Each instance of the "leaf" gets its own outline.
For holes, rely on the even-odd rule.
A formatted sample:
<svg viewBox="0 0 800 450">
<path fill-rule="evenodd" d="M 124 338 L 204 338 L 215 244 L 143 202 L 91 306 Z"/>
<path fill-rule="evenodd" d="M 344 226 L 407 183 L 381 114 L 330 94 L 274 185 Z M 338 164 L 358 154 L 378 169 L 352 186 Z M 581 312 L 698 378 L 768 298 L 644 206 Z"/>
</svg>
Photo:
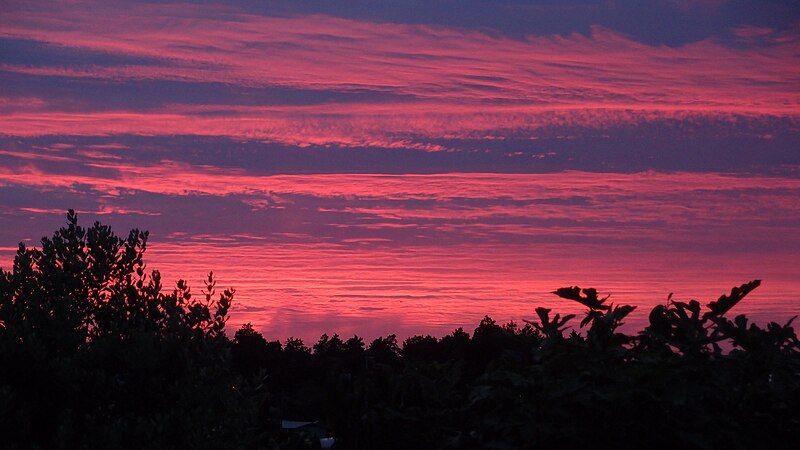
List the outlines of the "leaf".
<svg viewBox="0 0 800 450">
<path fill-rule="evenodd" d="M 743 284 L 740 286 L 732 288 L 730 295 L 721 295 L 718 300 L 710 303 L 706 306 L 712 311 L 707 312 L 703 318 L 707 318 L 715 316 L 722 316 L 732 308 L 748 294 L 761 285 L 761 280 L 756 279 L 748 283 Z"/>
<path fill-rule="evenodd" d="M 563 287 L 551 292 L 562 298 L 575 301 L 588 307 L 591 309 L 602 310 L 607 310 L 612 309 L 608 306 L 603 304 L 609 297 L 609 296 L 599 300 L 596 289 L 592 288 L 581 289 L 581 288 L 577 286 L 572 287 Z"/>
</svg>

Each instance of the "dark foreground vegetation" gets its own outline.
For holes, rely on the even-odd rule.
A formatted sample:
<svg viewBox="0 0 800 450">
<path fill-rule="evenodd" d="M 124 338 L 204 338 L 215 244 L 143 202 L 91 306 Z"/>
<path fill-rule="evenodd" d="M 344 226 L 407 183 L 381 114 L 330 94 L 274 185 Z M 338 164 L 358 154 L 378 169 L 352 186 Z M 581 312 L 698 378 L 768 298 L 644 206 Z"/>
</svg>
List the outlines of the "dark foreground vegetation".
<svg viewBox="0 0 800 450">
<path fill-rule="evenodd" d="M 201 293 L 194 293 L 180 280 L 174 289 L 163 289 L 158 272 L 146 273 L 142 260 L 148 233 L 134 230 L 123 240 L 102 224 L 82 229 L 70 211 L 67 226 L 41 242 L 41 249 L 20 248 L 10 271 L 0 271 L 0 447 L 11 448 L 315 448 L 319 440 L 281 430 L 281 420 L 320 420 L 337 440 L 336 448 L 382 449 L 473 448 L 664 448 L 687 449 L 795 448 L 800 431 L 800 345 L 791 324 L 755 326 L 743 316 L 727 319 L 727 312 L 760 283 L 746 283 L 703 308 L 697 301 L 670 301 L 651 310 L 648 326 L 635 336 L 617 331 L 633 306 L 612 306 L 592 289 L 562 288 L 555 292 L 559 297 L 586 305 L 587 313 L 569 329 L 573 316 L 560 316 L 538 307 L 535 319 L 523 326 L 498 324 L 486 317 L 470 335 L 460 329 L 445 337 L 415 336 L 400 343 L 391 335 L 368 343 L 357 337 L 324 336 L 309 348 L 301 340 L 269 341 L 247 324 L 230 339 L 224 332 L 233 292 L 216 293 L 211 275 Z"/>
</svg>

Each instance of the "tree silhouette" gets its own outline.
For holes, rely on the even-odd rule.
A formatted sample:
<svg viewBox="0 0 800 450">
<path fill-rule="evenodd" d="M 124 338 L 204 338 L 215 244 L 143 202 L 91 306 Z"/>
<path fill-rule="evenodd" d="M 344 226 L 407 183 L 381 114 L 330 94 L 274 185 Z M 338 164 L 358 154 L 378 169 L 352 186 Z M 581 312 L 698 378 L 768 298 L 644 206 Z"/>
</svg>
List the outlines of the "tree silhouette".
<svg viewBox="0 0 800 450">
<path fill-rule="evenodd" d="M 791 323 L 752 324 L 745 316 L 726 317 L 761 281 L 748 282 L 702 307 L 701 301 L 669 299 L 650 311 L 646 328 L 633 335 L 620 329 L 634 307 L 609 303 L 594 288 L 566 287 L 553 292 L 561 298 L 587 307 L 581 320 L 535 307 L 535 318 L 521 327 L 512 322 L 501 326 L 487 315 L 470 334 L 460 328 L 444 337 L 410 336 L 400 346 L 394 334 L 373 339 L 367 346 L 362 338 L 324 334 L 310 349 L 301 339 L 289 338 L 283 343 L 266 339 L 252 324 L 244 324 L 230 340 L 224 333 L 234 291 L 217 292 L 212 273 L 197 296 L 183 280 L 166 290 L 157 271 L 147 272 L 144 260 L 148 234 L 135 229 L 122 239 L 101 223 L 82 229 L 70 210 L 66 226 L 42 241 L 40 250 L 20 245 L 10 271 L 0 269 L 0 436 L 3 448 L 319 448 L 319 439 L 304 432 L 281 430 L 282 420 L 307 420 L 329 428 L 339 449 L 488 448 L 792 448 L 800 431 L 800 343 Z"/>
<path fill-rule="evenodd" d="M 149 233 L 134 229 L 124 239 L 115 235 L 109 227 L 96 223 L 88 229 L 79 226 L 75 212 L 69 210 L 66 226 L 41 241 L 41 250 L 20 245 L 10 271 L 0 270 L 0 401 L 7 408 L 0 419 L 4 442 L 27 448 L 86 447 L 101 448 L 134 447 L 167 448 L 189 444 L 203 447 L 230 442 L 246 442 L 253 434 L 245 431 L 252 425 L 246 411 L 256 407 L 257 397 L 242 400 L 245 386 L 236 381 L 227 361 L 224 328 L 234 292 L 227 290 L 216 296 L 214 276 L 210 273 L 201 296 L 194 296 L 185 281 L 178 281 L 174 290 L 165 294 L 158 271 L 146 273 L 143 258 Z"/>
</svg>

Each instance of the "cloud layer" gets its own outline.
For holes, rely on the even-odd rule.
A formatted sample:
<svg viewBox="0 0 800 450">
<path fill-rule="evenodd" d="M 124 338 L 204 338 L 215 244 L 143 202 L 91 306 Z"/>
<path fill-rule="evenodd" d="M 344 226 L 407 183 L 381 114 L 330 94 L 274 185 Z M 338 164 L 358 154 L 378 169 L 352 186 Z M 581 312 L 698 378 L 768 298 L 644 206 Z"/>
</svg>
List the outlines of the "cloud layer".
<svg viewBox="0 0 800 450">
<path fill-rule="evenodd" d="M 7 263 L 20 239 L 32 243 L 61 224 L 64 210 L 72 206 L 87 220 L 102 219 L 118 228 L 141 227 L 153 231 L 152 262 L 170 277 L 200 278 L 205 270 L 216 269 L 225 283 L 240 288 L 235 323 L 250 320 L 273 337 L 313 336 L 323 331 L 374 335 L 391 331 L 440 332 L 476 322 L 486 312 L 505 320 L 528 317 L 533 303 L 554 305 L 545 292 L 574 282 L 612 290 L 618 300 L 654 304 L 670 291 L 709 298 L 751 277 L 767 279 L 749 310 L 759 318 L 782 318 L 797 313 L 800 268 L 800 13 L 792 1 L 544 1 L 382 2 L 133 2 L 116 0 L 105 2 L 4 2 L 0 17 L 0 255 Z"/>
<path fill-rule="evenodd" d="M 601 173 L 566 171 L 543 174 L 460 173 L 444 174 L 255 174 L 244 169 L 166 161 L 129 163 L 120 160 L 113 145 L 72 148 L 65 144 L 34 154 L 12 150 L 0 154 L 14 168 L 0 170 L 0 217 L 6 225 L 0 232 L 9 259 L 16 240 L 25 239 L 30 244 L 62 223 L 64 204 L 78 209 L 84 222 L 99 219 L 121 230 L 136 226 L 152 230 L 150 265 L 163 270 L 167 280 L 183 277 L 198 281 L 207 270 L 215 270 L 224 284 L 239 289 L 233 324 L 250 321 L 272 336 L 313 338 L 322 331 L 375 335 L 391 331 L 443 333 L 456 326 L 470 326 L 488 312 L 504 320 L 528 318 L 535 302 L 571 312 L 575 306 L 556 303 L 546 292 L 558 286 L 572 284 L 595 285 L 614 293 L 616 299 L 646 307 L 661 302 L 668 291 L 710 299 L 732 285 L 755 276 L 769 280 L 745 309 L 759 319 L 789 318 L 797 309 L 790 296 L 798 291 L 800 204 L 800 180 L 794 177 L 684 172 Z M 641 311 L 632 317 L 634 326 L 646 318 Z"/>
<path fill-rule="evenodd" d="M 229 136 L 298 145 L 405 147 L 441 150 L 448 148 L 418 141 L 494 137 L 536 137 L 557 126 L 580 130 L 672 120 L 714 120 L 718 121 L 789 120 L 796 128 L 800 93 L 798 72 L 800 37 L 796 27 L 785 30 L 737 28 L 738 45 L 711 37 L 677 47 L 647 44 L 598 25 L 584 34 L 513 37 L 469 29 L 417 24 L 367 22 L 322 15 L 265 16 L 223 6 L 116 4 L 112 2 L 78 6 L 71 4 L 40 8 L 26 4 L 4 11 L 2 76 L 8 87 L 0 132 L 15 135 L 100 135 L 117 134 Z"/>
</svg>

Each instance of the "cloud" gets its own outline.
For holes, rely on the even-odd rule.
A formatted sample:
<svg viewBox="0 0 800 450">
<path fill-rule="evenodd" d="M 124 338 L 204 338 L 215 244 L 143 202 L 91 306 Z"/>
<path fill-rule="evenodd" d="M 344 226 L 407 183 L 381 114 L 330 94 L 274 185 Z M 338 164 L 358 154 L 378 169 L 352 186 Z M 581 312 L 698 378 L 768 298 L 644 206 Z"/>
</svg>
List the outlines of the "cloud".
<svg viewBox="0 0 800 450">
<path fill-rule="evenodd" d="M 712 37 L 727 37 L 731 27 L 742 25 L 757 26 L 786 30 L 798 22 L 800 15 L 793 0 L 773 0 L 766 2 L 755 0 L 652 0 L 644 2 L 636 0 L 498 0 L 487 2 L 483 0 L 442 0 L 434 2 L 422 0 L 408 0 L 401 2 L 366 0 L 353 0 L 343 3 L 296 0 L 274 0 L 267 2 L 256 0 L 238 0 L 224 4 L 233 4 L 253 14 L 286 16 L 316 14 L 383 23 L 421 24 L 483 31 L 492 34 L 521 39 L 531 35 L 567 35 L 575 33 L 588 34 L 592 25 L 600 25 L 652 45 L 678 46 Z"/>
<path fill-rule="evenodd" d="M 778 117 L 796 119 L 800 100 L 797 34 L 754 47 L 731 46 L 713 37 L 676 47 L 645 44 L 597 25 L 589 33 L 515 38 L 472 30 L 434 25 L 379 23 L 319 15 L 263 16 L 221 6 L 129 5 L 124 16 L 99 3 L 92 8 L 58 7 L 54 10 L 5 11 L 2 34 L 6 41 L 37 49 L 35 65 L 27 64 L 13 50 L 0 66 L 14 91 L 4 95 L 7 112 L 0 120 L 0 133 L 23 136 L 140 134 L 145 135 L 191 134 L 256 139 L 292 145 L 376 146 L 401 148 L 418 146 L 405 137 L 466 138 L 510 133 L 535 137 L 541 130 L 559 126 L 599 128 L 669 119 Z M 28 106 L 14 97 L 38 99 Z"/>
<path fill-rule="evenodd" d="M 797 8 L 787 2 L 670 1 L 466 2 L 444 2 L 381 3 L 255 2 L 4 2 L 0 24 L 0 261 L 9 261 L 18 241 L 34 242 L 63 223 L 63 208 L 75 207 L 85 224 L 99 218 L 120 231 L 137 226 L 152 230 L 150 262 L 171 280 L 182 276 L 196 281 L 213 268 L 223 284 L 238 288 L 241 308 L 234 310 L 234 323 L 250 321 L 273 337 L 314 337 L 320 330 L 381 335 L 386 330 L 444 333 L 457 326 L 472 326 L 487 312 L 501 320 L 529 318 L 533 303 L 572 312 L 546 292 L 573 283 L 612 290 L 615 299 L 645 306 L 661 302 L 668 291 L 710 299 L 734 284 L 760 276 L 767 280 L 750 311 L 777 319 L 797 313 L 780 297 L 798 292 L 800 197 L 800 35 Z"/>
<path fill-rule="evenodd" d="M 167 235 L 178 232 L 204 236 L 259 236 L 272 242 L 303 241 L 389 245 L 434 242 L 454 244 L 469 242 L 519 242 L 535 240 L 592 241 L 599 239 L 653 245 L 670 242 L 694 245 L 701 240 L 712 246 L 722 242 L 778 246 L 767 230 L 785 237 L 800 219 L 796 198 L 800 181 L 792 177 L 726 175 L 718 173 L 593 173 L 573 171 L 539 174 L 459 173 L 430 175 L 330 174 L 274 175 L 257 174 L 247 170 L 162 160 L 148 164 L 103 157 L 88 159 L 82 153 L 58 151 L 38 161 L 28 152 L 5 150 L 0 155 L 7 161 L 0 174 L 7 214 L 49 212 L 61 205 L 77 204 L 94 214 L 134 215 L 139 223 Z M 736 217 L 736 228 L 725 218 Z M 780 246 L 793 245 L 782 238 Z"/>
<path fill-rule="evenodd" d="M 120 232 L 137 226 L 152 231 L 147 261 L 150 267 L 162 270 L 166 285 L 181 277 L 197 283 L 210 270 L 215 270 L 221 286 L 237 288 L 237 306 L 232 313 L 231 327 L 250 321 L 272 338 L 296 336 L 314 340 L 322 331 L 374 336 L 388 332 L 443 334 L 458 326 L 472 327 L 487 312 L 502 321 L 530 318 L 532 305 L 551 307 L 566 313 L 577 312 L 575 306 L 561 303 L 546 293 L 556 287 L 578 283 L 613 293 L 615 299 L 647 307 L 663 301 L 666 292 L 709 299 L 740 281 L 760 276 L 770 281 L 754 298 L 747 312 L 758 319 L 783 320 L 797 312 L 784 300 L 787 292 L 797 292 L 796 271 L 800 246 L 796 231 L 800 224 L 800 182 L 798 178 L 710 173 L 593 173 L 572 171 L 543 174 L 458 173 L 448 174 L 335 174 L 259 175 L 244 170 L 164 161 L 150 164 L 82 154 L 83 145 L 62 144 L 39 160 L 16 149 L 1 154 L 8 162 L 0 172 L 0 256 L 6 268 L 16 242 L 25 238 L 29 244 L 63 224 L 63 207 L 78 208 L 83 224 L 98 218 Z M 646 321 L 646 312 L 634 314 L 630 323 L 635 327 Z M 70 161 L 91 166 L 94 172 L 64 165 Z"/>
</svg>

